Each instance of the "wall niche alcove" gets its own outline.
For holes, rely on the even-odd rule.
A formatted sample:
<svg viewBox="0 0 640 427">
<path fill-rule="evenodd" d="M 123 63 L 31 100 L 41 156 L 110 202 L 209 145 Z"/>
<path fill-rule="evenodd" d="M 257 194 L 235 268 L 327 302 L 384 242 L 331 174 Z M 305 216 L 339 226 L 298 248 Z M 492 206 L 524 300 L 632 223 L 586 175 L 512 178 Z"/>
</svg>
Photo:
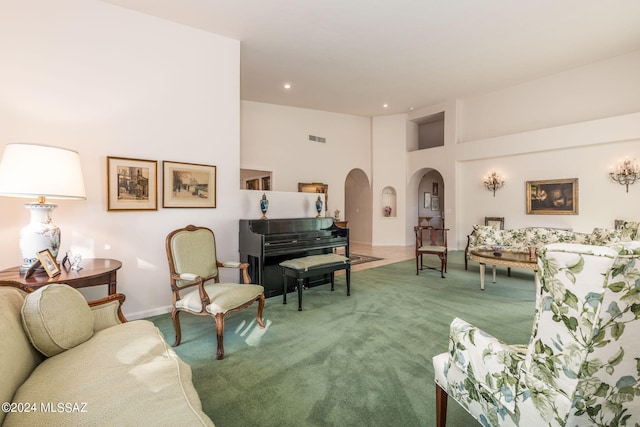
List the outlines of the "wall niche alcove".
<svg viewBox="0 0 640 427">
<path fill-rule="evenodd" d="M 382 204 L 381 209 L 382 216 L 387 217 L 397 217 L 397 196 L 395 188 L 388 186 L 383 188 L 381 200 Z"/>
</svg>

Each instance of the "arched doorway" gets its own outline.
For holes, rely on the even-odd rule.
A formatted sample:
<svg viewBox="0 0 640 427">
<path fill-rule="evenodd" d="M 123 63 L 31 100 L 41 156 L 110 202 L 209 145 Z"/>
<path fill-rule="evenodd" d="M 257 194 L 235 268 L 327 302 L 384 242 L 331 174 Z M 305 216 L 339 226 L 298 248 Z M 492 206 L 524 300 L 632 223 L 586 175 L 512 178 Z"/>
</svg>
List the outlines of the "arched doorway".
<svg viewBox="0 0 640 427">
<path fill-rule="evenodd" d="M 371 186 L 365 172 L 360 169 L 354 169 L 350 171 L 345 180 L 345 210 L 344 217 L 348 222 L 350 241 L 360 243 L 371 244 L 372 240 L 372 203 Z"/>
<path fill-rule="evenodd" d="M 426 169 L 419 181 L 418 188 L 418 219 L 419 217 L 422 225 L 431 225 L 435 227 L 444 227 L 445 223 L 444 211 L 445 213 L 444 182 L 442 175 L 436 169 Z"/>
</svg>

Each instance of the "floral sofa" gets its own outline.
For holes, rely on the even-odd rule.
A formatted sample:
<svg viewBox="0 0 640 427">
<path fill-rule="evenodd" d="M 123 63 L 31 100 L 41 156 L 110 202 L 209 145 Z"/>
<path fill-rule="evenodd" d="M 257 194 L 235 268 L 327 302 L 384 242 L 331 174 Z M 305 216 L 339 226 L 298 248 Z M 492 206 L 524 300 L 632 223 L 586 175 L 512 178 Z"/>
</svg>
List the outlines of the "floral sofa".
<svg viewBox="0 0 640 427">
<path fill-rule="evenodd" d="M 454 399 L 484 426 L 640 426 L 640 299 L 638 295 L 638 284 L 640 277 L 640 242 L 634 241 L 605 246 L 558 243 L 545 246 L 539 253 L 540 288 L 537 293 L 532 333 L 528 345 L 509 345 L 456 317 L 450 325 L 449 351 L 433 358 L 436 386 L 437 426 L 446 425 L 446 406 L 448 397 Z"/>
<path fill-rule="evenodd" d="M 161 333 L 151 322 L 143 320 L 124 322 L 119 307 L 125 296 L 118 294 L 90 305 L 78 291 L 66 285 L 54 284 L 43 287 L 34 292 L 0 282 L 0 400 L 2 407 L 0 414 L 0 426 L 213 426 L 212 421 L 202 412 L 200 399 L 191 381 L 191 370 L 165 342 Z"/>
<path fill-rule="evenodd" d="M 554 243 L 572 243 L 596 245 L 605 245 L 619 242 L 636 240 L 639 222 L 621 221 L 616 221 L 616 229 L 595 228 L 591 233 L 584 233 L 561 229 L 542 227 L 534 227 L 506 230 L 502 230 L 492 226 L 474 225 L 472 233 L 468 237 L 467 245 L 465 249 L 465 270 L 468 269 L 468 262 L 472 250 L 490 250 L 499 245 L 504 251 L 521 252 L 527 253 L 529 247 L 540 248 L 547 244 Z"/>
</svg>

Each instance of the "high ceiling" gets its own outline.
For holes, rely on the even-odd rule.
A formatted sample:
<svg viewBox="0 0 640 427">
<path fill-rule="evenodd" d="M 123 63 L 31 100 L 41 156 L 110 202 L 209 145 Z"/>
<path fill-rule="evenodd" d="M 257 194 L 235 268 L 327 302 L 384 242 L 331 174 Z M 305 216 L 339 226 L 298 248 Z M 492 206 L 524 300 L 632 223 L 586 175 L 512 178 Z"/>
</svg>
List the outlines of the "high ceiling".
<svg viewBox="0 0 640 427">
<path fill-rule="evenodd" d="M 439 103 L 448 99 L 471 96 L 506 87 L 640 49 L 640 0 L 319 0 L 103 0 L 111 3 L 241 41 L 241 98 L 247 100 L 367 116 L 393 114 Z M 284 89 L 284 83 L 291 83 L 291 89 Z"/>
</svg>

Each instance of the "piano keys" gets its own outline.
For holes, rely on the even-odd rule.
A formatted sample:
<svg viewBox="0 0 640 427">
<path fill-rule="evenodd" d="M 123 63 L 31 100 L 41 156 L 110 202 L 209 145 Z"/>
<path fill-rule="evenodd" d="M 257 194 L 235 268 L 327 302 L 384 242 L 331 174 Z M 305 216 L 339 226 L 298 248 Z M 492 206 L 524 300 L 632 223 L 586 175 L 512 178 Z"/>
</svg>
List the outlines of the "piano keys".
<svg viewBox="0 0 640 427">
<path fill-rule="evenodd" d="M 281 295 L 283 291 L 283 282 L 282 269 L 278 264 L 285 260 L 312 255 L 331 253 L 337 248 L 345 247 L 345 256 L 349 257 L 349 229 L 336 226 L 333 218 L 321 217 L 319 218 L 261 219 L 249 220 L 242 219 L 239 223 L 239 243 L 240 261 L 248 263 L 252 282 L 260 284 L 264 287 L 266 297 Z M 315 286 L 329 282 L 330 274 L 309 280 L 308 287 Z M 292 291 L 296 285 L 295 279 L 288 277 L 287 291 Z"/>
</svg>

